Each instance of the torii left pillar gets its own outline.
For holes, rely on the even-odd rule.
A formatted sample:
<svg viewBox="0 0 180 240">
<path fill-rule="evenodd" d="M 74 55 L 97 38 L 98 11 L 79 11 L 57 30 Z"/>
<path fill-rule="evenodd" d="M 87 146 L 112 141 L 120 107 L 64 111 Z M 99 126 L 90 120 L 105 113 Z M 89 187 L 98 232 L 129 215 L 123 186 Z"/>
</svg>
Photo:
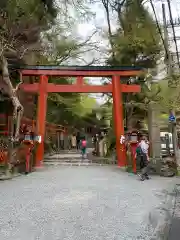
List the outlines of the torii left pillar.
<svg viewBox="0 0 180 240">
<path fill-rule="evenodd" d="M 44 154 L 44 145 L 45 135 L 45 131 L 46 123 L 45 125 L 46 120 L 47 102 L 47 90 L 48 80 L 47 76 L 43 76 L 45 75 L 41 76 L 40 75 L 39 90 L 38 103 L 37 122 L 37 127 L 38 135 L 41 136 L 41 141 L 38 145 L 36 155 L 36 160 L 35 167 L 41 167 L 42 165 Z"/>
<path fill-rule="evenodd" d="M 121 145 L 120 140 L 121 136 L 124 136 L 124 130 L 123 113 L 123 109 L 122 92 L 120 78 L 121 77 L 117 75 L 113 75 L 115 76 L 112 76 L 112 86 L 113 104 L 114 120 L 114 124 L 116 140 L 116 146 L 117 162 L 119 167 L 123 167 L 126 166 L 126 156 L 125 145 L 123 142 Z"/>
</svg>

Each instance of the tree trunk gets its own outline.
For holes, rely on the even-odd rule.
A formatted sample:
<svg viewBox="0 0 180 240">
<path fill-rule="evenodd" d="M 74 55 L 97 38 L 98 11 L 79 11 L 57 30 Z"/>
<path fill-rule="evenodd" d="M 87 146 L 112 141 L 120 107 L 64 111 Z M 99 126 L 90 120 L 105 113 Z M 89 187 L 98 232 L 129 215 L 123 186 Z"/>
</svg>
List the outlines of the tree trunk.
<svg viewBox="0 0 180 240">
<path fill-rule="evenodd" d="M 6 86 L 5 90 L 8 95 L 10 98 L 12 102 L 14 108 L 13 113 L 13 119 L 16 120 L 16 127 L 15 132 L 14 139 L 18 139 L 19 135 L 19 131 L 20 127 L 21 119 L 23 115 L 23 107 L 20 102 L 17 96 L 17 92 L 18 88 L 21 83 L 14 89 L 9 76 L 8 63 L 6 58 L 2 55 L 1 57 L 2 77 L 3 82 L 5 85 Z"/>
<path fill-rule="evenodd" d="M 113 42 L 112 38 L 113 36 L 111 28 L 110 14 L 109 11 L 109 0 L 102 0 L 102 3 L 105 9 L 107 22 L 108 28 L 109 40 L 112 52 L 113 59 L 115 58 L 114 49 Z"/>
</svg>

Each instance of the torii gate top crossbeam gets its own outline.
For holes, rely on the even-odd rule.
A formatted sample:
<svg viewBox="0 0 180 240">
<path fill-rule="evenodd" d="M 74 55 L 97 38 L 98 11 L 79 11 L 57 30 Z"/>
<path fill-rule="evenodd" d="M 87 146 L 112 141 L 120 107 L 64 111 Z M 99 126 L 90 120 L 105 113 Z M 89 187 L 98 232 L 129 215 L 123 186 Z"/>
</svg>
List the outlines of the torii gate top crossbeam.
<svg viewBox="0 0 180 240">
<path fill-rule="evenodd" d="M 142 69 L 143 68 L 137 67 L 120 67 L 94 66 L 20 66 L 22 67 L 18 67 L 18 68 L 22 75 L 35 76 L 39 75 L 56 76 L 70 76 L 68 77 L 77 76 L 82 76 L 87 77 L 89 76 L 94 77 L 98 77 L 102 76 L 111 77 L 112 75 L 127 76 L 135 76 L 139 74 Z"/>
</svg>

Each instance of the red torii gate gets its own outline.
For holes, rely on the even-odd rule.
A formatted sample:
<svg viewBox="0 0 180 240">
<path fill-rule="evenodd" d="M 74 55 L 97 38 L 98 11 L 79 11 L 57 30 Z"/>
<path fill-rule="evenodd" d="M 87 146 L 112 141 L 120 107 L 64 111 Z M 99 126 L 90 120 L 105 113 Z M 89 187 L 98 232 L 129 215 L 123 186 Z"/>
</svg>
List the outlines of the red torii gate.
<svg viewBox="0 0 180 240">
<path fill-rule="evenodd" d="M 140 85 L 131 85 L 121 84 L 120 79 L 121 76 L 125 77 L 136 76 L 139 74 L 142 69 L 135 67 L 123 67 L 89 66 L 49 66 L 26 66 L 19 69 L 21 75 L 21 79 L 24 76 L 40 76 L 40 82 L 31 84 L 22 84 L 21 87 L 24 91 L 39 93 L 38 100 L 37 125 L 38 134 L 40 135 L 42 140 L 38 147 L 36 157 L 36 167 L 40 167 L 42 165 L 44 152 L 44 146 L 45 124 L 46 120 L 47 100 L 47 94 L 50 92 L 65 92 L 88 93 L 107 93 L 112 92 L 113 98 L 114 117 L 115 125 L 116 145 L 116 149 L 118 162 L 118 166 L 121 167 L 126 165 L 126 157 L 125 148 L 124 144 L 120 144 L 120 139 L 121 135 L 124 135 L 123 114 L 122 92 L 140 92 Z M 102 85 L 88 85 L 84 83 L 84 77 L 112 77 L 112 84 Z M 48 76 L 75 77 L 76 77 L 76 83 L 71 85 L 64 85 L 58 84 L 48 83 Z"/>
</svg>

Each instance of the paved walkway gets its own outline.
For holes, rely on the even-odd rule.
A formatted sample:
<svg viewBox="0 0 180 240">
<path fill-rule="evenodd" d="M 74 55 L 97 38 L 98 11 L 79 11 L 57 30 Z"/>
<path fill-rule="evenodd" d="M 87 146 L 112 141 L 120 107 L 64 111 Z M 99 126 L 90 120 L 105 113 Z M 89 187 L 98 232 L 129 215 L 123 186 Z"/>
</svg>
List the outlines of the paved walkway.
<svg viewBox="0 0 180 240">
<path fill-rule="evenodd" d="M 125 173 L 116 168 L 110 167 L 79 167 L 58 167 L 50 168 L 41 172 L 37 172 L 8 181 L 0 182 L 0 240 L 92 240 L 140 240 L 161 239 L 160 236 L 164 231 L 164 227 L 171 212 L 174 204 L 173 189 L 177 179 L 175 178 L 168 178 L 153 177 L 151 180 L 143 182 L 138 181 L 136 176 Z"/>
</svg>

